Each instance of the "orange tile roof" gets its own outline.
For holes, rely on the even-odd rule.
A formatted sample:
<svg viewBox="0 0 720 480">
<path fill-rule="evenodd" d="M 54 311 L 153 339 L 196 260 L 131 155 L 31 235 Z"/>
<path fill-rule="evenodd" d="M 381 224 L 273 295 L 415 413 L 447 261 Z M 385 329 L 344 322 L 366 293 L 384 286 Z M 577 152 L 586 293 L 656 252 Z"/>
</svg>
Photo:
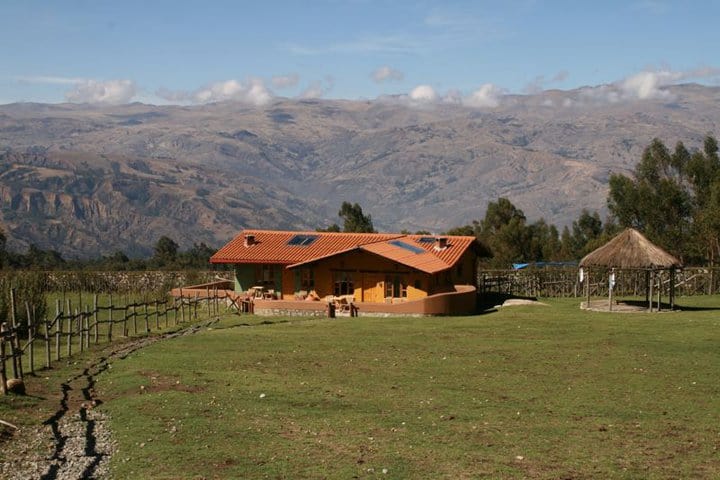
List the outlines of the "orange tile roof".
<svg viewBox="0 0 720 480">
<path fill-rule="evenodd" d="M 429 236 L 384 233 L 378 234 L 364 233 L 307 232 L 288 231 L 244 230 L 209 259 L 213 263 L 261 263 L 280 264 L 292 267 L 347 252 L 356 249 L 361 249 L 428 273 L 435 273 L 452 267 L 460 258 L 464 252 L 474 244 L 476 237 L 447 236 L 447 248 L 438 251 L 434 247 L 434 242 L 423 242 L 419 240 L 435 237 Z M 297 235 L 313 236 L 317 238 L 307 245 L 291 245 L 287 244 Z M 255 235 L 255 244 L 245 247 L 245 235 Z"/>
</svg>

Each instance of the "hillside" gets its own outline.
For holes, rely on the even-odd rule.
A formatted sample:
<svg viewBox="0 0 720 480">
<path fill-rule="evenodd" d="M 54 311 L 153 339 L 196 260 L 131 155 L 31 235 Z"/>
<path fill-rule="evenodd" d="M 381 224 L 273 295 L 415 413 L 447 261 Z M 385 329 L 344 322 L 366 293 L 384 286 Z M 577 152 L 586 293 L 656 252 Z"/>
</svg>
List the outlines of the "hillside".
<svg viewBox="0 0 720 480">
<path fill-rule="evenodd" d="M 116 106 L 13 104 L 0 106 L 0 218 L 13 246 L 20 249 L 31 243 L 72 256 L 91 256 L 119 249 L 132 254 L 147 253 L 159 236 L 168 235 L 185 247 L 201 241 L 218 246 L 242 228 L 312 228 L 338 220 L 334 217 L 342 200 L 359 202 L 381 230 L 425 229 L 437 232 L 482 217 L 487 202 L 506 195 L 532 219 L 542 218 L 562 226 L 574 220 L 582 208 L 604 209 L 609 173 L 629 171 L 653 136 L 673 145 L 678 139 L 695 148 L 707 132 L 717 134 L 720 120 L 720 88 L 684 85 L 669 88 L 673 100 L 594 102 L 585 90 L 512 97 L 493 110 L 475 110 L 454 105 L 412 106 L 395 97 L 369 101 L 311 100 L 279 100 L 260 108 L 229 102 L 190 107 L 135 104 Z"/>
</svg>

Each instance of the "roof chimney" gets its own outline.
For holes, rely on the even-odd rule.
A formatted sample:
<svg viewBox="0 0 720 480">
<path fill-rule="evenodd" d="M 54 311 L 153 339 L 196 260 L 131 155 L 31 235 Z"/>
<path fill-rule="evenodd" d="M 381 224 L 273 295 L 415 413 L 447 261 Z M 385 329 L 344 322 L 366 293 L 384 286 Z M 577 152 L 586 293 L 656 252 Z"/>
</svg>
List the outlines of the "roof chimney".
<svg viewBox="0 0 720 480">
<path fill-rule="evenodd" d="M 447 237 L 437 237 L 436 236 L 435 241 L 434 249 L 440 251 L 438 250 L 443 250 L 447 248 Z"/>
<path fill-rule="evenodd" d="M 254 245 L 256 243 L 254 234 L 246 234 L 244 237 L 244 246 L 247 247 Z"/>
</svg>

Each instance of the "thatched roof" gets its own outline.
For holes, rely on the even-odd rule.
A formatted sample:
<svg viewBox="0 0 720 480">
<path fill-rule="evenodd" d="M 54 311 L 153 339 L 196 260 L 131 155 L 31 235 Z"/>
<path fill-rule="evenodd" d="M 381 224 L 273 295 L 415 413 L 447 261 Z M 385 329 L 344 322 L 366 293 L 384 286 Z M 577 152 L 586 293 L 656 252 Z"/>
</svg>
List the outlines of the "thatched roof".
<svg viewBox="0 0 720 480">
<path fill-rule="evenodd" d="M 679 260 L 651 242 L 635 229 L 628 228 L 604 245 L 585 256 L 578 264 L 582 267 L 598 267 L 628 269 L 667 269 L 675 267 L 682 267 Z"/>
</svg>

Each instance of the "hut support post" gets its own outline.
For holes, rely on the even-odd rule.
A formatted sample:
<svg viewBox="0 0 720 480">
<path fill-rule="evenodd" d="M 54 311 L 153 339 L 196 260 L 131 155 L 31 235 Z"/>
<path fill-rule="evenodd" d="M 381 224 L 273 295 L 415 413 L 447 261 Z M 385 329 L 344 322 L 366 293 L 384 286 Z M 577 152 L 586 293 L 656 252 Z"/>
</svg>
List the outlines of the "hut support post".
<svg viewBox="0 0 720 480">
<path fill-rule="evenodd" d="M 671 310 L 674 310 L 675 306 L 675 270 L 673 267 L 670 271 L 670 291 L 669 295 L 670 307 Z"/>
<path fill-rule="evenodd" d="M 653 298 L 654 277 L 654 273 L 648 272 L 647 276 L 648 280 L 648 285 L 647 296 L 646 294 L 648 301 L 648 311 L 651 312 L 653 311 L 653 304 L 652 306 Z"/>
<path fill-rule="evenodd" d="M 586 282 L 587 300 L 586 307 L 589 311 L 590 307 L 590 290 L 591 286 L 590 277 L 590 270 L 588 269 L 585 280 Z"/>
<path fill-rule="evenodd" d="M 613 268 L 610 272 L 608 280 L 608 288 L 609 302 L 609 306 L 608 304 L 609 311 L 612 311 L 612 305 L 613 295 L 614 283 L 615 269 Z"/>
</svg>

